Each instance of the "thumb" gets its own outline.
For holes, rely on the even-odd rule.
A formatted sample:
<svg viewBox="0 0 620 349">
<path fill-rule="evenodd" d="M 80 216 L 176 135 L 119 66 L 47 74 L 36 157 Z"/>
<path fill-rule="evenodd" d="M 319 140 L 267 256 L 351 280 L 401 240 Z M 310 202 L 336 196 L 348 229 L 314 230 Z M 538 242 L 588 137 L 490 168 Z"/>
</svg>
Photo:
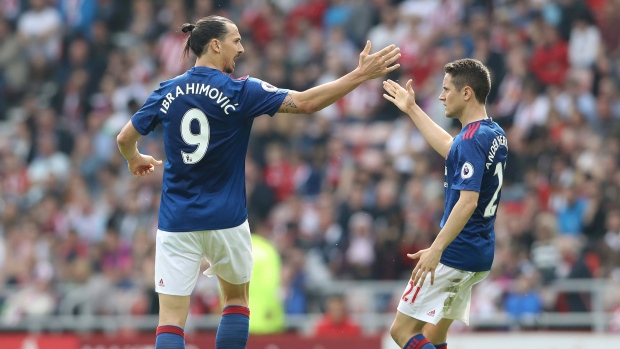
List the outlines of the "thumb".
<svg viewBox="0 0 620 349">
<path fill-rule="evenodd" d="M 409 79 L 406 84 L 406 86 L 408 93 L 412 93 L 414 92 L 412 88 L 412 79 Z"/>
<path fill-rule="evenodd" d="M 151 164 L 152 164 L 156 166 L 162 165 L 163 162 L 160 160 L 156 160 L 153 158 L 151 158 Z"/>
<path fill-rule="evenodd" d="M 367 40 L 367 42 L 362 52 L 363 53 L 367 55 L 370 53 L 371 45 L 371 44 L 370 40 Z"/>
<path fill-rule="evenodd" d="M 420 256 L 421 252 L 418 252 L 414 254 L 407 254 L 407 257 L 411 259 L 418 259 Z"/>
</svg>

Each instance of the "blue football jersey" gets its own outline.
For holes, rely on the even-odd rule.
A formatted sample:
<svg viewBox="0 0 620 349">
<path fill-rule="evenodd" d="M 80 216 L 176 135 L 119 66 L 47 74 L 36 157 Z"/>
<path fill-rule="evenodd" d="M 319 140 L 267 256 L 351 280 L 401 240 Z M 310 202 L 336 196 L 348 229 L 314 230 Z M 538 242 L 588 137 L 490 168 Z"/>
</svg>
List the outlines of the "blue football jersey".
<svg viewBox="0 0 620 349">
<path fill-rule="evenodd" d="M 245 160 L 253 118 L 265 114 L 272 116 L 276 113 L 289 90 L 279 89 L 263 81 L 248 77 L 236 79 L 218 70 L 206 67 L 193 67 L 184 74 L 160 84 L 159 88 L 153 92 L 142 107 L 131 119 L 134 127 L 142 136 L 150 133 L 158 124 L 162 124 L 166 159 L 164 169 L 158 227 L 163 231 L 180 232 L 231 228 L 242 224 L 247 218 L 245 178 Z"/>
<path fill-rule="evenodd" d="M 442 254 L 441 263 L 457 269 L 475 272 L 490 270 L 494 255 L 494 244 L 495 240 L 494 227 L 497 208 L 501 195 L 501 190 L 508 151 L 506 135 L 502 128 L 490 118 L 470 123 L 464 127 L 454 140 L 446 160 L 445 175 L 445 204 L 441 227 L 443 227 L 459 198 L 461 190 L 474 191 L 479 193 L 478 205 L 463 229 L 458 235 L 448 246 Z"/>
</svg>

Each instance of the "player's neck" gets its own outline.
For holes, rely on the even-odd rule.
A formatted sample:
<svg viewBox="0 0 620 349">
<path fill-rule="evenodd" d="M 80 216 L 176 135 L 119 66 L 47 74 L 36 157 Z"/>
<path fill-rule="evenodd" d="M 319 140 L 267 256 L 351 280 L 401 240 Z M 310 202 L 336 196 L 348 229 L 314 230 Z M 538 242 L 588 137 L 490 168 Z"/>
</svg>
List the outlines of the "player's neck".
<svg viewBox="0 0 620 349">
<path fill-rule="evenodd" d="M 196 60 L 195 67 L 201 66 L 208 67 L 213 69 L 217 69 L 218 70 L 223 71 L 223 68 L 221 66 L 222 64 L 215 59 L 205 54 Z"/>
<path fill-rule="evenodd" d="M 470 108 L 466 108 L 461 115 L 459 120 L 464 128 L 467 124 L 488 118 L 485 106 L 476 103 L 476 104 L 471 106 Z"/>
</svg>

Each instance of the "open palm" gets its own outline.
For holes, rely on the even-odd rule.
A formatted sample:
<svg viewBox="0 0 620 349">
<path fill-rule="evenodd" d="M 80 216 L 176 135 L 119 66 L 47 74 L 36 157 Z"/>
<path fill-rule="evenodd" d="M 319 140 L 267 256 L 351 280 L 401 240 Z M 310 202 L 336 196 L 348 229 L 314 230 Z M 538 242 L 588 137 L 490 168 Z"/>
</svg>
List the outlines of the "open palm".
<svg viewBox="0 0 620 349">
<path fill-rule="evenodd" d="M 384 76 L 400 67 L 400 64 L 394 64 L 401 56 L 399 48 L 392 44 L 373 54 L 370 54 L 371 46 L 371 42 L 367 41 L 366 45 L 361 54 L 360 52 L 358 69 L 365 78 L 369 80 Z"/>
<path fill-rule="evenodd" d="M 410 79 L 406 84 L 406 88 L 404 88 L 397 83 L 389 79 L 383 82 L 383 88 L 388 93 L 383 94 L 384 98 L 385 98 L 393 103 L 403 112 L 408 113 L 415 105 L 415 93 L 412 88 L 412 80 Z"/>
</svg>

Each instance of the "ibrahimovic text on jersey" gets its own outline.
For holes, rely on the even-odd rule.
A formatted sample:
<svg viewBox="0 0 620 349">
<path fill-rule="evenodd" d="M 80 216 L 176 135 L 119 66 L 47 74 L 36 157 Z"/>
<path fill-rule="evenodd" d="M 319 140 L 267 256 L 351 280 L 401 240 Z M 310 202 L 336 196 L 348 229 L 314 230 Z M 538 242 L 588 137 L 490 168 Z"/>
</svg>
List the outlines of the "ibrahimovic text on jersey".
<svg viewBox="0 0 620 349">
<path fill-rule="evenodd" d="M 166 158 L 163 180 L 158 229 L 171 232 L 180 232 L 231 228 L 242 224 L 247 218 L 245 186 L 245 160 L 253 118 L 265 114 L 274 116 L 289 91 L 280 89 L 258 79 L 247 77 L 236 79 L 216 69 L 198 66 L 175 78 L 164 82 L 149 97 L 143 106 L 131 119 L 133 125 L 140 134 L 147 135 L 159 124 L 163 124 L 163 134 Z"/>
</svg>

